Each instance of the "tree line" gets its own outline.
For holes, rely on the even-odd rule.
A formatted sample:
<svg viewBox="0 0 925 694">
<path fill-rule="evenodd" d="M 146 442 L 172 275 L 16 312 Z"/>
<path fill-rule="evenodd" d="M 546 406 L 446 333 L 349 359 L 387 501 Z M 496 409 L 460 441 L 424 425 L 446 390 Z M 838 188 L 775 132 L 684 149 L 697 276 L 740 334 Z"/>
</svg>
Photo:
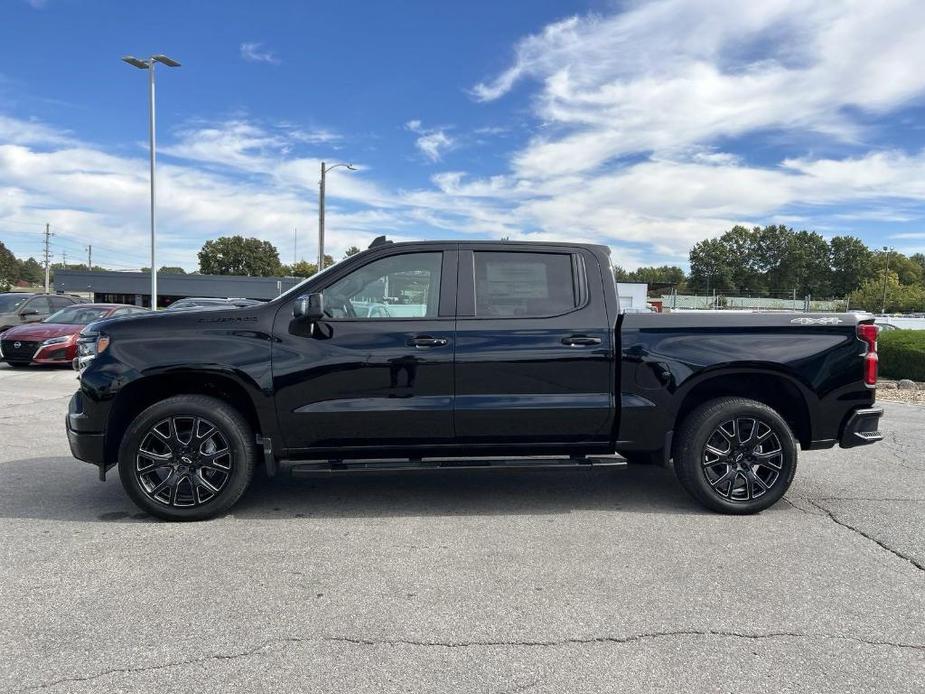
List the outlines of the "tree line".
<svg viewBox="0 0 925 694">
<path fill-rule="evenodd" d="M 823 299 L 847 299 L 852 307 L 891 312 L 925 311 L 925 254 L 919 253 L 909 256 L 888 249 L 871 249 L 854 236 L 836 236 L 828 240 L 815 232 L 774 225 L 748 228 L 738 224 L 717 238 L 705 239 L 694 245 L 689 254 L 690 268 L 688 273 L 678 266 L 644 266 L 630 272 L 618 266 L 613 269 L 616 281 L 645 282 L 658 291 L 673 288 L 679 293 L 788 297 Z M 289 265 L 281 263 L 277 248 L 267 241 L 235 235 L 206 241 L 198 254 L 200 274 L 308 277 L 318 272 L 317 263 L 302 260 Z M 0 290 L 5 290 L 20 280 L 37 285 L 44 281 L 44 267 L 33 258 L 19 260 L 0 242 Z M 166 266 L 159 269 L 161 273 L 184 273 L 183 268 Z M 345 253 L 346 258 L 361 251 L 352 245 Z M 325 255 L 324 267 L 334 264 L 333 256 Z M 86 265 L 68 265 L 68 269 L 86 269 Z M 51 270 L 64 266 L 55 263 Z"/>
<path fill-rule="evenodd" d="M 205 274 L 228 275 L 263 276 L 308 277 L 318 272 L 318 264 L 301 260 L 289 265 L 283 264 L 280 260 L 278 250 L 272 243 L 254 238 L 247 238 L 240 236 L 228 236 L 206 241 L 198 255 L 200 273 Z M 359 247 L 351 246 L 346 250 L 344 258 L 360 253 Z M 324 268 L 334 264 L 334 258 L 326 253 L 324 257 Z"/>
<path fill-rule="evenodd" d="M 738 225 L 716 238 L 706 239 L 694 245 L 689 254 L 690 266 L 689 274 L 676 266 L 645 266 L 631 272 L 615 266 L 614 273 L 617 281 L 633 281 L 673 287 L 680 293 L 712 293 L 743 296 L 804 297 L 808 295 L 816 299 L 847 299 L 852 307 L 891 312 L 925 311 L 925 254 L 919 253 L 910 256 L 888 249 L 871 249 L 854 236 L 835 236 L 828 241 L 815 231 L 797 230 L 781 225 L 748 228 Z"/>
</svg>

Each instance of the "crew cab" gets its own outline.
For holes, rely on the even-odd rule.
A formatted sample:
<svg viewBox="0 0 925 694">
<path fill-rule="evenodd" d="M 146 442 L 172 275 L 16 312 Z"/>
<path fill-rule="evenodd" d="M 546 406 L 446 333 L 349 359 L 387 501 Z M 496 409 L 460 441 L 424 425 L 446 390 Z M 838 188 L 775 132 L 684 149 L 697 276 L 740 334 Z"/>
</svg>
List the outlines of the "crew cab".
<svg viewBox="0 0 925 694">
<path fill-rule="evenodd" d="M 368 250 L 341 261 L 267 304 L 222 310 L 168 312 L 96 322 L 84 329 L 78 345 L 79 388 L 70 402 L 66 425 L 73 456 L 98 466 L 101 480 L 114 465 L 129 496 L 146 512 L 170 520 L 201 520 L 230 510 L 246 490 L 258 465 L 271 476 L 286 468 L 293 472 L 486 466 L 586 466 L 633 463 L 671 464 L 685 490 L 709 509 L 732 514 L 755 513 L 782 498 L 796 472 L 798 449 L 850 447 L 878 442 L 881 409 L 875 406 L 877 329 L 869 316 L 850 314 L 621 314 L 607 247 L 587 244 L 507 242 L 389 242 L 380 236 Z"/>
</svg>

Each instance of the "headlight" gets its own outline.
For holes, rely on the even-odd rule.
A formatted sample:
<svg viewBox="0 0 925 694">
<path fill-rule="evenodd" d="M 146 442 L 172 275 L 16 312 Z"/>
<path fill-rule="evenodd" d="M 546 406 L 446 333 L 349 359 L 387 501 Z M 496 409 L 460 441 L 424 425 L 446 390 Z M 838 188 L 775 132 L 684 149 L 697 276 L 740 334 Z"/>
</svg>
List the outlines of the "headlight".
<svg viewBox="0 0 925 694">
<path fill-rule="evenodd" d="M 81 334 L 77 342 L 77 354 L 76 367 L 78 371 L 82 372 L 96 357 L 107 349 L 110 343 L 110 337 L 97 333 L 91 333 L 87 334 Z"/>
<path fill-rule="evenodd" d="M 42 347 L 51 345 L 67 343 L 73 339 L 73 335 L 68 335 L 64 336 L 61 336 L 48 339 L 42 342 Z"/>
</svg>

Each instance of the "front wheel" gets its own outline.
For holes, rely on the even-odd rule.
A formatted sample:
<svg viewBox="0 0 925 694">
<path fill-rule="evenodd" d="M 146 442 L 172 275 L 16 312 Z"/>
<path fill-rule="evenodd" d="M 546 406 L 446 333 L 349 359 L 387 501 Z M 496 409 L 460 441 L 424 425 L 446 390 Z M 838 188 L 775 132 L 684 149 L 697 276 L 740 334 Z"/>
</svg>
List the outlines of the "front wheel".
<svg viewBox="0 0 925 694">
<path fill-rule="evenodd" d="M 675 470 L 681 484 L 696 499 L 710 509 L 729 514 L 748 514 L 762 511 L 781 499 L 792 482 L 797 467 L 797 445 L 788 424 L 774 409 L 757 401 L 741 398 L 721 398 L 703 404 L 688 415 L 680 428 L 674 451 Z"/>
<path fill-rule="evenodd" d="M 235 504 L 250 484 L 256 459 L 254 435 L 248 423 L 238 411 L 217 398 L 195 395 L 184 395 L 169 398 L 150 407 L 137 416 L 126 432 L 119 451 L 119 475 L 125 490 L 135 503 L 150 514 L 168 520 L 204 520 L 225 512 Z"/>
</svg>

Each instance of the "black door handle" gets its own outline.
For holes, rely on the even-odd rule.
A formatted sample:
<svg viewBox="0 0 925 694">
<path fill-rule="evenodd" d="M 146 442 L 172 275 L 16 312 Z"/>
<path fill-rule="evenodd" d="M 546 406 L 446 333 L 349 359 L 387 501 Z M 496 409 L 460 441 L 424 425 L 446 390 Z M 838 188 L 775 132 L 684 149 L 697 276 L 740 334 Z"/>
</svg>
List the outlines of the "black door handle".
<svg viewBox="0 0 925 694">
<path fill-rule="evenodd" d="M 445 338 L 433 337 L 425 335 L 423 336 L 417 336 L 409 339 L 407 343 L 409 346 L 422 347 L 434 347 L 445 346 L 449 341 Z"/>
<path fill-rule="evenodd" d="M 569 346 L 592 346 L 601 344 L 601 339 L 599 338 L 581 335 L 571 335 L 573 336 L 566 337 L 561 340 L 562 343 Z"/>
</svg>

